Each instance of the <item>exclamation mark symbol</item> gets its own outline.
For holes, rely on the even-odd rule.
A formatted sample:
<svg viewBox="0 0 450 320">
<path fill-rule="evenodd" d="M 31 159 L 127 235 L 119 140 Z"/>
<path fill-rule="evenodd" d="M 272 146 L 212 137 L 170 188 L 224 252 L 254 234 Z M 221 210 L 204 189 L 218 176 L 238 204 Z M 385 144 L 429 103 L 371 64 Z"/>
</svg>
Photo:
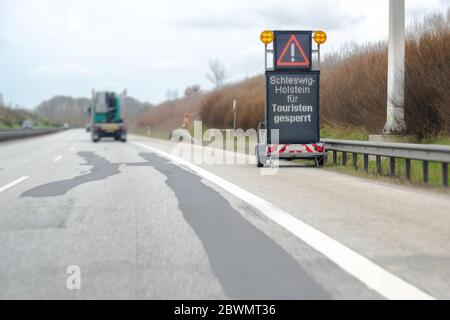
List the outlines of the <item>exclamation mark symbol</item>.
<svg viewBox="0 0 450 320">
<path fill-rule="evenodd" d="M 291 62 L 295 62 L 295 47 L 294 43 L 291 43 Z"/>
</svg>

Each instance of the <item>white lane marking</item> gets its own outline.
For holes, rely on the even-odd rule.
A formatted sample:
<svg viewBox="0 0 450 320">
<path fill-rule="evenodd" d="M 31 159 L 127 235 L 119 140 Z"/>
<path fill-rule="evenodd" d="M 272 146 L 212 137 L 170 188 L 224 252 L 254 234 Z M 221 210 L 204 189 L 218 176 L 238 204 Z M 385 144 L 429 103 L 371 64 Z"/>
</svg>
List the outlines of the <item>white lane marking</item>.
<svg viewBox="0 0 450 320">
<path fill-rule="evenodd" d="M 64 156 L 60 155 L 58 156 L 52 161 L 56 162 L 60 161 L 63 157 Z"/>
<path fill-rule="evenodd" d="M 269 202 L 253 194 L 242 188 L 227 181 L 188 161 L 155 148 L 142 143 L 132 142 L 134 144 L 158 154 L 170 160 L 175 164 L 186 167 L 202 177 L 213 183 L 254 207 L 269 218 L 292 233 L 306 243 L 321 253 L 344 270 L 376 292 L 388 299 L 434 300 L 435 298 L 387 271 L 370 260 L 309 225 L 296 218 Z"/>
<path fill-rule="evenodd" d="M 8 184 L 1 187 L 0 188 L 0 193 L 5 191 L 22 182 L 29 178 L 29 176 L 24 176 L 22 177 L 17 179 L 13 181 Z"/>
</svg>

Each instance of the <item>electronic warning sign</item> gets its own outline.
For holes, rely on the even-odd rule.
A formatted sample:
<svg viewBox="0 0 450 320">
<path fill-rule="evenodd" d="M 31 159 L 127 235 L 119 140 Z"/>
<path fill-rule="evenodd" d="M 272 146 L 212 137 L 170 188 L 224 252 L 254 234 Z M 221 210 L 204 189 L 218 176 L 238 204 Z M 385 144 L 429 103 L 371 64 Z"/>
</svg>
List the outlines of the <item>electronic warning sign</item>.
<svg viewBox="0 0 450 320">
<path fill-rule="evenodd" d="M 311 70 L 312 50 L 312 31 L 274 31 L 274 68 L 277 70 L 287 70 L 291 69 L 300 70 Z"/>
<path fill-rule="evenodd" d="M 288 144 L 296 144 L 315 143 L 320 141 L 320 131 L 319 120 L 320 110 L 319 101 L 320 71 L 302 71 L 296 72 L 292 71 L 288 72 L 266 71 L 266 121 L 268 132 L 267 140 L 269 144 L 273 143 Z M 278 129 L 279 141 L 272 141 L 271 133 L 271 129 Z"/>
</svg>

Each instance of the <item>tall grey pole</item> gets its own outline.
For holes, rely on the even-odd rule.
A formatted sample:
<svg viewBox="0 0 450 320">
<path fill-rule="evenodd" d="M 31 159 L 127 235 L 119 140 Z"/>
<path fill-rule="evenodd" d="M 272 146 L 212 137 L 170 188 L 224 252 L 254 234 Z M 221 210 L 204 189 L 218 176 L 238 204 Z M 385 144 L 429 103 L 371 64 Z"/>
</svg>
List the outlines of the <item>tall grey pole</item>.
<svg viewBox="0 0 450 320">
<path fill-rule="evenodd" d="M 236 99 L 234 99 L 233 102 L 233 129 L 235 132 L 236 128 L 236 113 L 237 109 L 236 111 L 237 106 L 236 103 Z"/>
<path fill-rule="evenodd" d="M 384 130 L 384 134 L 401 134 L 405 132 L 406 126 L 404 118 L 405 64 L 405 0 L 389 0 L 389 29 L 388 52 L 388 69 L 387 92 L 387 118 Z"/>
</svg>

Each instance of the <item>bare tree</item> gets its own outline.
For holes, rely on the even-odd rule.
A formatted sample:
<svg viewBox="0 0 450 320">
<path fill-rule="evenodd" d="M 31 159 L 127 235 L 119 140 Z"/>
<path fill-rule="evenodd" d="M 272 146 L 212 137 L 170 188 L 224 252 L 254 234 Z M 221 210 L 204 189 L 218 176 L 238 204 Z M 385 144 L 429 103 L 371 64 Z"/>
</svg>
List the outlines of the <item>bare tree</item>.
<svg viewBox="0 0 450 320">
<path fill-rule="evenodd" d="M 226 74 L 225 67 L 220 61 L 216 60 L 212 60 L 209 62 L 210 72 L 206 76 L 215 86 L 217 88 L 221 87 L 226 77 Z"/>
</svg>

